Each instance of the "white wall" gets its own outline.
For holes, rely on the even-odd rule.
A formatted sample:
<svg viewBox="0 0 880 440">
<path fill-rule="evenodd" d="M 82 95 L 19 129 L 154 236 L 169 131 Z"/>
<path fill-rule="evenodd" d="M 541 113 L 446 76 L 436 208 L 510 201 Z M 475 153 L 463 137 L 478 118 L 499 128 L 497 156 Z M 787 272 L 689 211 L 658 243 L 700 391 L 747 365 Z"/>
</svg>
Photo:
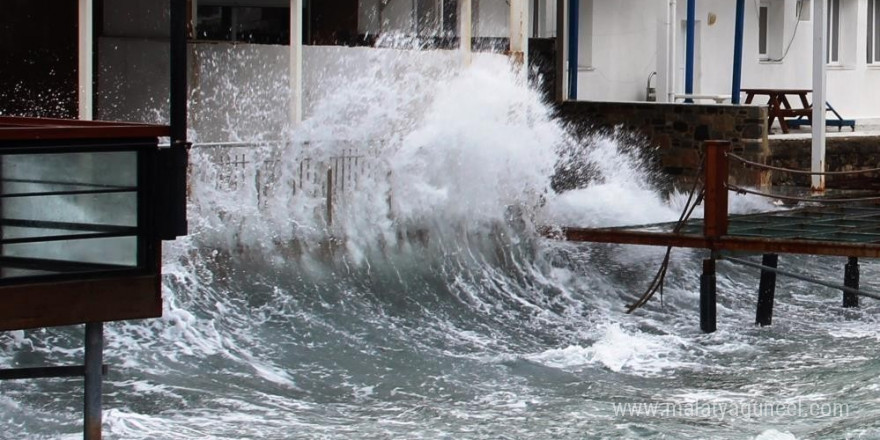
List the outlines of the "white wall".
<svg viewBox="0 0 880 440">
<path fill-rule="evenodd" d="M 662 38 L 665 34 L 665 3 L 646 0 L 622 0 L 610 2 L 596 0 L 594 4 L 592 47 L 594 71 L 579 73 L 579 99 L 602 100 L 644 100 L 645 82 L 650 71 L 657 71 L 662 85 L 666 69 L 666 49 Z M 812 21 L 799 21 L 796 15 L 797 0 L 770 0 L 772 20 L 777 19 L 770 34 L 770 56 L 780 58 L 791 41 L 789 52 L 781 61 L 761 60 L 758 55 L 758 23 L 756 1 L 746 1 L 742 81 L 742 88 L 812 88 Z M 828 100 L 847 118 L 880 118 L 880 67 L 865 65 L 867 0 L 842 0 L 842 20 L 849 20 L 841 25 L 841 65 L 829 66 L 827 76 Z M 731 90 L 735 23 L 735 2 L 731 0 L 699 0 L 696 12 L 700 52 L 696 58 L 700 62 L 695 68 L 700 74 L 694 91 L 705 94 L 729 94 Z M 676 66 L 680 66 L 684 55 L 683 25 L 679 24 L 676 42 Z M 686 18 L 686 1 L 678 0 L 677 22 L 683 23 Z M 676 68 L 676 92 L 683 93 L 683 74 Z M 590 39 L 582 35 L 581 43 L 586 44 Z M 714 15 L 714 24 L 710 24 L 710 14 Z M 662 90 L 658 90 L 658 97 L 663 98 Z"/>
<path fill-rule="evenodd" d="M 665 27 L 666 2 L 650 0 L 619 0 L 615 1 L 593 0 L 591 24 L 584 21 L 590 20 L 588 8 L 582 8 L 579 57 L 584 58 L 588 52 L 584 46 L 589 46 L 592 55 L 589 61 L 581 59 L 578 80 L 578 99 L 595 100 L 644 101 L 648 76 L 658 69 L 658 53 L 663 47 L 657 39 L 658 30 Z M 592 36 L 586 35 L 592 26 Z M 581 2 L 585 5 L 591 2 Z"/>
</svg>

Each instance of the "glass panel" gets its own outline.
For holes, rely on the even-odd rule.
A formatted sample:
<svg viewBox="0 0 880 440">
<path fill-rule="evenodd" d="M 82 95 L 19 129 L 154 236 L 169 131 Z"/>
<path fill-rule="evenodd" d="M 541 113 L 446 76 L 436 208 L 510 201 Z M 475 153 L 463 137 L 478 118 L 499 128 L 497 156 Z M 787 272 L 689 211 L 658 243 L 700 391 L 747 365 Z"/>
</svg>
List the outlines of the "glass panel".
<svg viewBox="0 0 880 440">
<path fill-rule="evenodd" d="M 0 156 L 0 246 L 0 277 L 5 278 L 19 276 L 106 270 L 138 266 L 138 157 L 135 151 L 118 152 L 90 152 L 35 154 L 8 154 Z"/>
</svg>

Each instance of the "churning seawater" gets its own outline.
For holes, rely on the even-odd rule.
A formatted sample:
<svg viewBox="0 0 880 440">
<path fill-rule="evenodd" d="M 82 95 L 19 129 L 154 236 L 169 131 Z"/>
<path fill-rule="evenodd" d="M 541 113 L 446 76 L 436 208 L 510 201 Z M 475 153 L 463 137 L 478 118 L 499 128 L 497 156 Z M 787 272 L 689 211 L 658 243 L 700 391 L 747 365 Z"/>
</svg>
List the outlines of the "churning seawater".
<svg viewBox="0 0 880 440">
<path fill-rule="evenodd" d="M 643 224 L 677 219 L 687 195 L 661 192 L 634 139 L 624 134 L 576 138 L 550 116 L 550 111 L 500 57 L 483 56 L 465 70 L 428 54 L 399 69 L 371 66 L 321 99 L 301 129 L 279 136 L 285 145 L 260 145 L 249 150 L 252 172 L 229 173 L 229 162 L 215 161 L 218 149 L 194 148 L 189 236 L 165 245 L 164 317 L 106 325 L 105 436 L 116 439 L 389 439 L 406 438 L 493 439 L 694 438 L 731 439 L 880 438 L 880 309 L 867 299 L 860 310 L 841 309 L 841 293 L 780 277 L 773 327 L 753 327 L 758 278 L 755 271 L 719 262 L 719 331 L 709 335 L 699 332 L 698 281 L 702 251 L 674 250 L 663 296 L 630 316 L 624 308 L 644 290 L 661 262 L 664 249 L 564 243 L 540 237 L 540 226 Z M 76 379 L 0 382 L 0 438 L 80 438 L 81 386 Z M 80 362 L 82 329 L 74 326 L 0 334 L 0 367 Z M 832 280 L 842 279 L 843 259 L 782 256 L 779 267 Z M 327 222 L 323 168 L 346 156 L 358 158 L 345 188 L 335 190 L 332 224 Z M 733 196 L 731 204 L 737 212 L 774 209 L 762 201 Z M 554 191 L 553 175 L 561 172 L 584 176 L 573 189 Z M 862 261 L 862 286 L 874 288 L 880 269 L 873 261 Z"/>
</svg>

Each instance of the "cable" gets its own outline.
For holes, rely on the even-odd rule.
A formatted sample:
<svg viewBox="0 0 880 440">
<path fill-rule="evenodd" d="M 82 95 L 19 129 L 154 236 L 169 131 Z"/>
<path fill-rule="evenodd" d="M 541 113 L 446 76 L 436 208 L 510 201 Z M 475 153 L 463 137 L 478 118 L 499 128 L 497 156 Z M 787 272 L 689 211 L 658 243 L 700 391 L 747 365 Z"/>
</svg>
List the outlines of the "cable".
<svg viewBox="0 0 880 440">
<path fill-rule="evenodd" d="M 792 201 L 823 203 L 848 203 L 857 202 L 880 201 L 880 197 L 847 198 L 841 199 L 817 198 L 810 198 L 787 196 L 766 193 L 750 190 L 731 184 L 726 184 L 727 188 L 732 191 L 742 194 L 750 194 L 768 198 Z"/>
<path fill-rule="evenodd" d="M 768 58 L 761 61 L 778 62 L 782 62 L 787 56 L 797 34 L 797 33 L 801 19 L 800 19 L 803 9 L 804 1 L 802 0 L 799 3 L 796 23 L 791 36 L 782 57 L 776 59 L 772 58 Z M 759 7 L 758 0 L 754 0 L 755 9 L 756 13 L 756 18 L 760 24 L 760 11 Z M 819 0 L 813 0 L 816 1 L 821 1 Z"/>
<path fill-rule="evenodd" d="M 731 257 L 723 257 L 723 259 L 741 265 L 758 268 L 792 278 L 839 290 L 857 295 L 880 300 L 880 294 L 868 292 L 842 285 L 837 284 L 814 279 L 801 275 L 756 263 Z"/>
<path fill-rule="evenodd" d="M 755 167 L 794 174 L 811 175 L 824 175 L 826 176 L 841 175 L 862 174 L 880 172 L 880 168 L 876 168 L 860 170 L 846 171 L 838 171 L 816 172 L 777 167 L 770 165 L 762 164 L 748 160 L 732 153 L 727 153 L 728 157 L 735 159 L 747 165 Z"/>
<path fill-rule="evenodd" d="M 671 255 L 672 246 L 668 246 L 663 260 L 657 272 L 646 290 L 634 303 L 627 305 L 627 314 L 631 313 L 637 309 L 645 305 L 654 295 L 658 291 L 660 292 L 662 305 L 664 283 Z M 702 201 L 704 194 L 704 188 L 701 188 L 697 196 L 697 188 L 701 182 L 701 177 L 696 177 L 689 193 L 687 201 L 678 221 L 673 229 L 673 233 L 678 233 L 687 222 L 694 210 Z M 704 157 L 697 175 L 702 177 L 705 164 L 705 158 Z"/>
</svg>

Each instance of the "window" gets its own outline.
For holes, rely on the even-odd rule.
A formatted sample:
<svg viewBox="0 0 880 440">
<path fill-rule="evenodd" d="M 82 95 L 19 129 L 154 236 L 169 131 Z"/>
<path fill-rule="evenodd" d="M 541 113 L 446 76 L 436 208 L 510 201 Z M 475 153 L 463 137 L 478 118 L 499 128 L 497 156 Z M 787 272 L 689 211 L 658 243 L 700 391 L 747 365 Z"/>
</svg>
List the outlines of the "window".
<svg viewBox="0 0 880 440">
<path fill-rule="evenodd" d="M 827 44 L 826 59 L 829 64 L 840 64 L 840 0 L 828 0 L 827 17 Z"/>
<path fill-rule="evenodd" d="M 758 56 L 761 61 L 781 61 L 784 49 L 783 43 L 786 38 L 787 24 L 785 18 L 785 6 L 786 2 L 783 0 L 761 0 L 760 4 L 756 1 L 755 3 L 758 28 L 757 43 L 758 41 Z M 788 33 L 793 32 L 789 28 Z"/>
<path fill-rule="evenodd" d="M 867 29 L 867 64 L 880 64 L 880 0 L 868 0 Z"/>
<path fill-rule="evenodd" d="M 763 60 L 768 59 L 768 34 L 769 6 L 763 3 L 759 8 L 759 12 L 758 16 L 759 20 L 759 57 Z"/>
<path fill-rule="evenodd" d="M 289 44 L 290 15 L 289 8 L 221 6 L 208 6 L 198 5 L 196 25 L 197 33 L 197 39 L 210 40 L 235 41 L 263 44 Z"/>
</svg>

